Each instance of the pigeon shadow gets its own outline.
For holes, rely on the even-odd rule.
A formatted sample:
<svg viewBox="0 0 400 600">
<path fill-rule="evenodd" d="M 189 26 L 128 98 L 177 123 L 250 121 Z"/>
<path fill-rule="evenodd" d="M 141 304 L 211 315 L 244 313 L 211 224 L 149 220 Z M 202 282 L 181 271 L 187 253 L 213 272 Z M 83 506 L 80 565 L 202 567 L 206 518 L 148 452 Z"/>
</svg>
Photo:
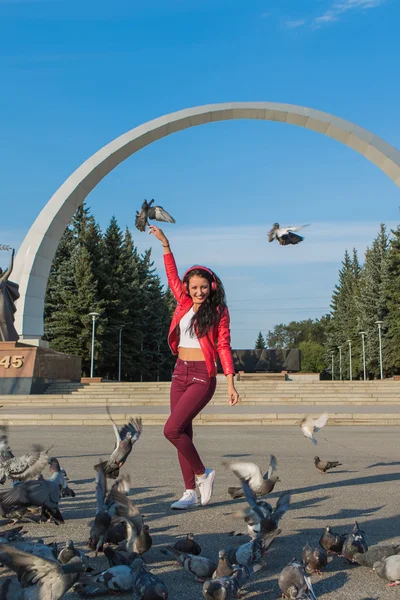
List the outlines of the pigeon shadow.
<svg viewBox="0 0 400 600">
<path fill-rule="evenodd" d="M 400 461 L 392 461 L 388 462 L 381 462 L 375 463 L 364 468 L 368 469 L 381 466 L 398 466 L 400 465 Z"/>
<path fill-rule="evenodd" d="M 248 453 L 236 454 L 232 453 L 234 454 L 225 454 L 221 457 L 224 458 L 239 458 L 243 457 L 254 456 L 254 454 Z"/>
<path fill-rule="evenodd" d="M 347 582 L 349 578 L 346 572 L 340 571 L 331 576 L 322 578 L 318 581 L 312 584 L 315 591 L 317 597 L 324 594 L 336 591 L 344 586 Z"/>
<path fill-rule="evenodd" d="M 326 521 L 326 522 L 339 519 L 358 519 L 363 516 L 367 516 L 376 512 L 383 508 L 384 508 L 385 505 L 380 506 L 366 509 L 341 509 L 338 513 L 334 514 L 329 514 L 320 516 L 316 515 L 313 515 L 313 519 Z M 296 518 L 300 520 L 303 519 L 309 519 L 309 516 L 305 517 L 301 516 Z"/>
</svg>

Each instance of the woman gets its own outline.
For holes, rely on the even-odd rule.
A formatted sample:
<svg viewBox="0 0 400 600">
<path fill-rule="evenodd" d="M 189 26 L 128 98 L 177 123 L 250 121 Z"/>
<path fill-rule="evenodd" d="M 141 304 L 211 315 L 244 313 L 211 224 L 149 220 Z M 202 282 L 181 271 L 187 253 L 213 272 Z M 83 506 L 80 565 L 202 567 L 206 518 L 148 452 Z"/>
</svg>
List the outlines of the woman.
<svg viewBox="0 0 400 600">
<path fill-rule="evenodd" d="M 179 277 L 175 261 L 167 239 L 162 230 L 155 226 L 149 226 L 150 232 L 162 243 L 164 250 L 164 262 L 169 286 L 178 303 L 172 319 L 168 337 L 168 342 L 173 353 L 179 355 L 173 375 L 170 395 L 171 413 L 165 425 L 164 436 L 177 448 L 179 461 L 186 489 L 181 499 L 170 506 L 178 510 L 192 508 L 198 505 L 196 482 L 198 486 L 202 505 L 208 504 L 212 494 L 216 471 L 204 466 L 193 443 L 193 434 L 192 421 L 212 398 L 216 387 L 216 357 L 218 353 L 224 373 L 228 382 L 228 401 L 232 407 L 238 402 L 239 395 L 234 385 L 234 369 L 230 343 L 229 314 L 225 300 L 225 294 L 221 281 L 210 269 L 200 266 L 194 266 L 185 273 L 182 282 Z"/>
</svg>

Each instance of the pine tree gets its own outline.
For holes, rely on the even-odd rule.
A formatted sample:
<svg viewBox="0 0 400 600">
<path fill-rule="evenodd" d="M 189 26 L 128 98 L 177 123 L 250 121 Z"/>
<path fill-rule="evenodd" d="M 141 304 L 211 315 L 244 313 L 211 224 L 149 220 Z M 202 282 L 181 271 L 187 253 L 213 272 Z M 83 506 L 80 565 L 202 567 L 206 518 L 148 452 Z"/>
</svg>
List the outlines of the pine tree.
<svg viewBox="0 0 400 600">
<path fill-rule="evenodd" d="M 255 345 L 255 349 L 265 349 L 266 347 L 265 341 L 261 331 L 260 331 L 256 340 Z"/>
<path fill-rule="evenodd" d="M 360 270 L 361 269 L 356 251 L 354 248 L 352 258 L 346 249 L 342 267 L 339 272 L 339 281 L 334 290 L 331 305 L 332 312 L 327 333 L 326 350 L 326 364 L 330 366 L 331 354 L 331 350 L 338 354 L 338 348 L 342 347 L 342 379 L 349 378 L 349 361 L 345 359 L 345 355 L 346 343 L 348 339 L 353 340 L 353 354 L 352 359 L 353 373 L 358 373 L 361 368 L 360 338 L 359 334 L 360 328 L 360 318 L 358 312 L 358 305 Z M 335 371 L 339 372 L 339 368 Z"/>
<path fill-rule="evenodd" d="M 392 374 L 400 372 L 400 315 L 399 311 L 400 301 L 400 225 L 396 230 L 392 230 L 392 236 L 390 240 L 387 256 L 387 269 L 384 275 L 383 280 L 387 309 L 387 315 L 384 319 L 383 334 L 383 356 L 384 368 Z"/>
<path fill-rule="evenodd" d="M 358 298 L 358 309 L 360 316 L 361 329 L 367 333 L 365 340 L 367 370 L 372 375 L 378 377 L 380 372 L 379 357 L 379 347 L 378 332 L 376 321 L 385 320 L 388 312 L 386 293 L 388 260 L 388 254 L 389 238 L 384 224 L 381 224 L 380 231 L 370 247 L 366 251 L 364 264 L 361 271 L 360 278 L 360 292 Z M 385 336 L 386 327 L 383 331 Z"/>
<path fill-rule="evenodd" d="M 104 305 L 101 320 L 104 327 L 104 335 L 100 338 L 103 350 L 103 355 L 101 363 L 101 370 L 102 376 L 108 379 L 116 379 L 118 375 L 119 349 L 119 334 L 120 328 L 127 324 L 130 300 L 129 293 L 129 283 L 130 273 L 126 271 L 123 250 L 123 240 L 122 231 L 113 215 L 104 235 L 102 245 L 102 271 L 100 277 L 100 285 L 101 295 Z"/>
</svg>

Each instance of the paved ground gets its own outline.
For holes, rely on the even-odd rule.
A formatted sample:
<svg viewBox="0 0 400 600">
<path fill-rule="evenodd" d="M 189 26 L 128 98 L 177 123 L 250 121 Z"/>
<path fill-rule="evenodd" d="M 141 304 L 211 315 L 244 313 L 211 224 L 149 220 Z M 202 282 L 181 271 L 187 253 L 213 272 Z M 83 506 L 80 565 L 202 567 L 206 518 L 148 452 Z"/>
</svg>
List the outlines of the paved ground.
<svg viewBox="0 0 400 600">
<path fill-rule="evenodd" d="M 231 502 L 226 492 L 228 486 L 236 483 L 234 475 L 219 464 L 221 460 L 238 457 L 252 460 L 262 465 L 267 463 L 269 453 L 274 453 L 279 459 L 280 487 L 270 497 L 272 505 L 281 491 L 292 491 L 292 505 L 282 522 L 282 533 L 271 549 L 267 570 L 257 574 L 246 589 L 246 598 L 275 599 L 280 595 L 276 579 L 284 565 L 294 557 L 300 558 L 302 546 L 307 542 L 316 544 L 325 525 L 330 524 L 340 532 L 348 531 L 355 519 L 359 521 L 370 545 L 387 541 L 400 541 L 399 494 L 399 428 L 326 427 L 319 435 L 319 443 L 316 450 L 295 427 L 264 428 L 258 427 L 202 427 L 197 429 L 196 442 L 206 464 L 218 468 L 212 505 L 189 512 L 177 513 L 170 510 L 169 504 L 181 494 L 182 485 L 173 449 L 164 439 L 160 427 L 147 427 L 129 459 L 125 470 L 132 475 L 132 493 L 150 525 L 154 544 L 145 557 L 152 569 L 163 577 L 169 588 L 171 600 L 198 600 L 202 599 L 201 586 L 159 552 L 159 548 L 189 531 L 196 534 L 206 556 L 215 557 L 220 548 L 241 543 L 248 539 L 228 537 L 227 532 L 241 525 L 228 514 L 243 504 L 239 501 Z M 63 500 L 60 506 L 67 523 L 57 528 L 54 524 L 26 525 L 29 535 L 62 542 L 71 537 L 84 549 L 88 536 L 88 524 L 94 516 L 94 472 L 92 466 L 101 456 L 105 457 L 113 447 L 113 434 L 111 428 L 72 427 L 65 430 L 40 428 L 11 427 L 10 442 L 14 452 L 25 452 L 30 443 L 40 441 L 45 447 L 55 443 L 52 453 L 59 457 L 71 480 L 70 485 L 77 493 L 76 498 Z M 386 588 L 385 583 L 369 570 L 346 564 L 344 560 L 335 556 L 322 576 L 312 577 L 317 597 L 334 600 L 384 600 L 400 597 L 400 588 Z M 312 458 L 317 451 L 322 459 L 338 459 L 344 464 L 335 472 L 322 475 L 315 469 Z M 106 565 L 103 557 L 92 562 L 96 569 Z M 76 598 L 71 592 L 66 598 Z M 119 596 L 127 600 L 131 595 Z"/>
</svg>

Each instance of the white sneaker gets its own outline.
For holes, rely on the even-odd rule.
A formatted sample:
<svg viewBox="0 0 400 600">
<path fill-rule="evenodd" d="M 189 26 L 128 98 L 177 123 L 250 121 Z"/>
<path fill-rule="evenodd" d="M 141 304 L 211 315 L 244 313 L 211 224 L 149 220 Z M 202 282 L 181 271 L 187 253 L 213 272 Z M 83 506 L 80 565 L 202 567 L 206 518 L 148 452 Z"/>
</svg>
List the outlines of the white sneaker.
<svg viewBox="0 0 400 600">
<path fill-rule="evenodd" d="M 180 500 L 179 500 L 171 505 L 171 509 L 178 510 L 183 510 L 191 508 L 198 506 L 198 500 L 197 495 L 195 490 L 186 490 Z"/>
<path fill-rule="evenodd" d="M 201 498 L 201 505 L 203 506 L 208 504 L 210 500 L 212 495 L 215 476 L 215 470 L 206 467 L 205 473 L 202 477 L 197 479 L 197 485 L 198 485 Z"/>
</svg>

